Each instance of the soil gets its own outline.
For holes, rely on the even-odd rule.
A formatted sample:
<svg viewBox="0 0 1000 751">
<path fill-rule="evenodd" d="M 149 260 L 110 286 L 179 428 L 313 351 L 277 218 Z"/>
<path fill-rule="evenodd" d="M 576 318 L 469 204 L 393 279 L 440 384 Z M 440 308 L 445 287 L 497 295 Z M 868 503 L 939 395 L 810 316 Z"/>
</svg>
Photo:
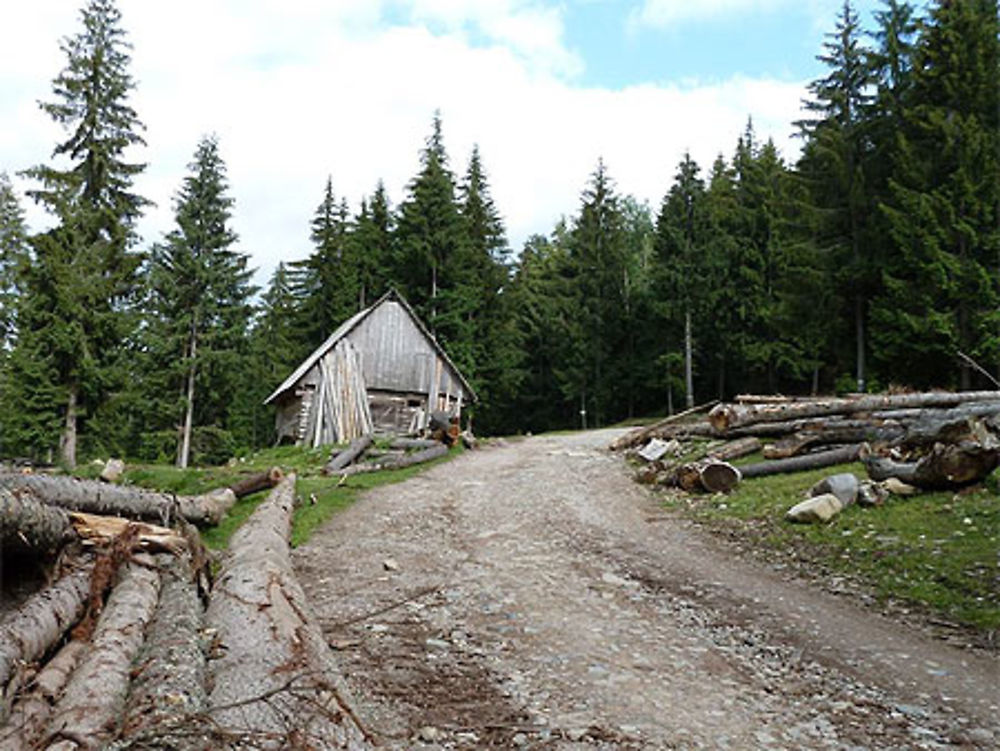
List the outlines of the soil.
<svg viewBox="0 0 1000 751">
<path fill-rule="evenodd" d="M 534 437 L 465 454 L 402 484 L 379 488 L 336 517 L 294 553 L 298 575 L 341 667 L 361 722 L 383 748 L 669 749 L 733 748 L 846 749 L 996 748 L 1000 743 L 1000 660 L 985 650 L 956 648 L 916 628 L 744 553 L 680 517 L 663 511 L 646 489 L 632 482 L 619 456 L 605 451 L 616 431 Z"/>
</svg>

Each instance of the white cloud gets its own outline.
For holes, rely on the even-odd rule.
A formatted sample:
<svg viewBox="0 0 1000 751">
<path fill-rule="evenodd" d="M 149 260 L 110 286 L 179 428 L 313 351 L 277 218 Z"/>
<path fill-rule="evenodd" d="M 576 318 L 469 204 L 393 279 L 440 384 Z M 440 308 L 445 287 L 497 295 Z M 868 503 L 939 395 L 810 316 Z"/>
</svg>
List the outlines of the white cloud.
<svg viewBox="0 0 1000 751">
<path fill-rule="evenodd" d="M 629 18 L 630 27 L 642 26 L 656 28 L 665 28 L 680 22 L 695 19 L 709 19 L 742 14 L 771 11 L 788 0 L 646 0 L 641 7 L 633 11 Z"/>
<path fill-rule="evenodd" d="M 638 85 L 615 91 L 575 84 L 560 60 L 561 21 L 537 3 L 491 0 L 474 12 L 469 4 L 439 0 L 407 0 L 404 21 L 389 27 L 366 0 L 334 3 L 255 0 L 149 2 L 121 0 L 124 24 L 135 47 L 132 71 L 138 82 L 133 104 L 148 127 L 148 147 L 136 156 L 150 165 L 137 187 L 158 204 L 139 227 L 149 243 L 172 226 L 172 201 L 200 135 L 217 132 L 236 204 L 233 223 L 263 282 L 278 261 L 304 257 L 309 251 L 308 224 L 329 173 L 338 196 L 346 194 L 353 208 L 383 178 L 394 202 L 402 199 L 406 183 L 419 169 L 418 157 L 436 107 L 442 110 L 445 141 L 455 173 L 463 173 L 473 143 L 478 143 L 515 251 L 530 233 L 549 233 L 560 215 L 576 213 L 580 194 L 601 155 L 621 191 L 658 204 L 685 149 L 707 168 L 720 149 L 730 154 L 749 114 L 760 133 L 791 153 L 790 132 L 804 88 L 797 84 L 737 77 L 708 85 Z M 0 170 L 14 171 L 48 160 L 60 133 L 34 103 L 51 96 L 50 80 L 64 64 L 56 40 L 76 29 L 75 0 L 35 0 L 7 21 L 17 42 L 0 64 Z M 38 228 L 46 219 L 34 208 L 28 218 Z M 470 23 L 489 40 L 471 39 Z"/>
</svg>

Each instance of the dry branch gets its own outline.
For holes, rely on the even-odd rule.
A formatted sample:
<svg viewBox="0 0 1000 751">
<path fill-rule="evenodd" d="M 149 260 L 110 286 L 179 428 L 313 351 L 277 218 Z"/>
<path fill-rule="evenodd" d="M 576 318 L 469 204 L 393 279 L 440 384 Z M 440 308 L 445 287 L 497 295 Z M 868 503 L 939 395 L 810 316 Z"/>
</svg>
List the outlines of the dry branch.
<svg viewBox="0 0 1000 751">
<path fill-rule="evenodd" d="M 170 524 L 177 514 L 191 522 L 203 525 L 216 525 L 237 500 L 235 495 L 228 487 L 198 496 L 180 496 L 132 487 L 111 485 L 105 483 L 64 476 L 7 473 L 0 476 L 0 488 L 29 490 L 44 502 L 74 511 L 155 520 L 164 525 Z"/>
<path fill-rule="evenodd" d="M 87 557 L 74 561 L 74 568 L 51 585 L 30 597 L 20 608 L 9 615 L 0 626 L 0 692 L 12 677 L 19 664 L 38 660 L 52 648 L 64 634 L 83 614 L 89 593 L 93 561 Z"/>
<path fill-rule="evenodd" d="M 140 553 L 124 569 L 120 581 L 113 589 L 93 636 L 91 648 L 71 677 L 64 694 L 55 707 L 48 727 L 47 736 L 49 751 L 74 751 L 78 749 L 96 749 L 109 739 L 119 720 L 128 688 L 130 667 L 142 643 L 146 626 L 154 612 L 160 587 L 160 576 L 152 558 Z"/>
<path fill-rule="evenodd" d="M 294 499 L 294 475 L 284 479 L 232 538 L 207 610 L 207 624 L 217 633 L 219 656 L 209 664 L 212 689 L 209 695 L 210 717 L 223 732 L 255 734 L 255 748 L 285 748 L 290 738 L 307 748 L 367 748 L 364 734 L 344 700 L 330 653 L 310 613 L 303 591 L 293 575 L 288 545 Z"/>
</svg>

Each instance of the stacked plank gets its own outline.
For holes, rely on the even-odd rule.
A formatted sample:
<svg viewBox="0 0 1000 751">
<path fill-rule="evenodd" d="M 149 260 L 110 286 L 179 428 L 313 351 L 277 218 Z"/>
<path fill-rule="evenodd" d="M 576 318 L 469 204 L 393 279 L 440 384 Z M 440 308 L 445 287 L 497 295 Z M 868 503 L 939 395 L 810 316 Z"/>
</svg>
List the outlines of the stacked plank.
<svg viewBox="0 0 1000 751">
<path fill-rule="evenodd" d="M 347 339 L 343 339 L 318 361 L 319 378 L 315 392 L 311 400 L 305 430 L 306 444 L 313 447 L 353 440 L 374 430 L 359 353 Z"/>
<path fill-rule="evenodd" d="M 194 527 L 180 518 L 175 528 L 73 511 L 44 503 L 26 488 L 0 489 L 0 541 L 49 560 L 58 553 L 50 584 L 35 593 L 0 622 L 0 751 L 31 748 L 65 751 L 105 748 L 256 748 L 364 749 L 370 744 L 347 703 L 332 658 L 292 572 L 288 543 L 294 499 L 294 477 L 283 478 L 234 537 L 215 586 L 210 588 L 209 558 Z"/>
<path fill-rule="evenodd" d="M 752 396 L 738 397 L 734 403 L 714 404 L 702 420 L 689 413 L 686 420 L 671 418 L 627 434 L 612 444 L 612 450 L 633 449 L 653 439 L 711 439 L 732 441 L 749 438 L 768 440 L 762 450 L 765 461 L 741 467 L 743 478 L 819 468 L 861 459 L 874 477 L 894 476 L 922 487 L 952 487 L 980 479 L 1000 462 L 996 437 L 1000 432 L 1000 391 L 972 392 L 935 392 L 853 396 L 825 399 Z M 643 477 L 659 482 L 658 468 L 646 468 Z M 923 461 L 919 472 L 915 463 Z"/>
</svg>

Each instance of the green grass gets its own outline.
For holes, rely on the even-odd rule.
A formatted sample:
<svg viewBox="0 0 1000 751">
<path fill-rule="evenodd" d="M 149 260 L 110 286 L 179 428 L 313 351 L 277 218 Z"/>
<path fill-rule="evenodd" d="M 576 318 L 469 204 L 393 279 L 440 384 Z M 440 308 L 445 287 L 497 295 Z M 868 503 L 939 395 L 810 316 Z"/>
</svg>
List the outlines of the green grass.
<svg viewBox="0 0 1000 751">
<path fill-rule="evenodd" d="M 122 482 L 138 486 L 182 495 L 199 494 L 230 485 L 244 475 L 279 465 L 285 473 L 296 472 L 296 493 L 301 502 L 294 512 L 291 542 L 293 547 L 303 544 L 317 528 L 327 521 L 338 511 L 352 504 L 363 491 L 382 485 L 404 481 L 434 465 L 447 461 L 462 451 L 461 447 L 452 450 L 450 454 L 428 463 L 399 470 L 373 472 L 351 476 L 341 485 L 339 477 L 324 477 L 320 471 L 330 455 L 331 446 L 314 449 L 286 446 L 261 451 L 219 467 L 181 469 L 165 465 L 128 465 Z M 209 548 L 219 550 L 225 549 L 231 536 L 268 495 L 263 491 L 240 499 L 217 526 L 201 530 L 203 540 Z M 82 465 L 75 474 L 82 477 L 96 477 L 101 469 L 95 465 Z"/>
<path fill-rule="evenodd" d="M 860 463 L 816 471 L 748 479 L 729 495 L 705 497 L 690 504 L 678 497 L 667 503 L 707 524 L 750 539 L 763 549 L 800 561 L 812 570 L 848 575 L 870 585 L 881 600 L 891 598 L 922 605 L 951 620 L 985 630 L 1000 629 L 1000 496 L 982 487 L 959 492 L 924 493 L 908 498 L 891 496 L 883 506 L 868 509 L 852 504 L 827 525 L 799 525 L 784 521 L 784 512 L 804 498 L 811 485 L 832 473 L 850 471 L 863 480 L 866 476 Z"/>
</svg>

